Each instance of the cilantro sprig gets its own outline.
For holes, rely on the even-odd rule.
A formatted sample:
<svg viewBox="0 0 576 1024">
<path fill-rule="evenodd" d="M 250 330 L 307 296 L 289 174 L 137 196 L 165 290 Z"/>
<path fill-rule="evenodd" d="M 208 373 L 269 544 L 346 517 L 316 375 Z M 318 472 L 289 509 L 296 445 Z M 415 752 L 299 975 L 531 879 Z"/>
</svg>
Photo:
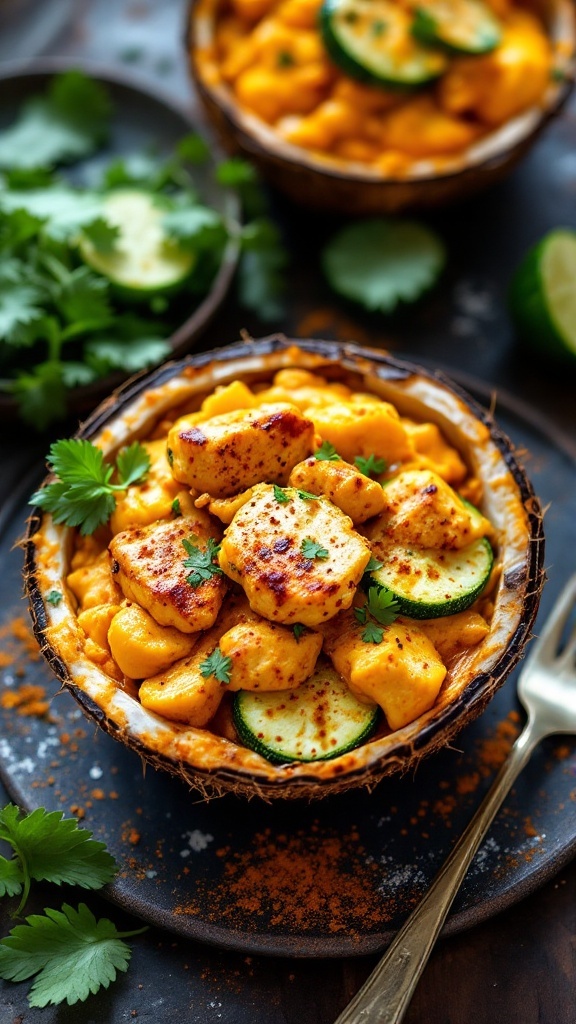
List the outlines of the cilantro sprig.
<svg viewBox="0 0 576 1024">
<path fill-rule="evenodd" d="M 364 476 L 371 477 L 380 475 L 386 471 L 387 463 L 383 458 L 376 456 L 373 452 L 367 456 L 357 456 L 354 461 L 355 465 Z"/>
<path fill-rule="evenodd" d="M 304 538 L 301 545 L 301 552 L 305 558 L 312 560 L 325 560 L 329 558 L 329 551 L 311 538 Z"/>
<path fill-rule="evenodd" d="M 142 928 L 122 932 L 107 918 L 97 919 L 83 902 L 75 909 L 65 902 L 60 910 L 47 908 L 43 914 L 34 914 L 27 917 L 24 924 L 17 924 L 0 942 L 0 978 L 9 981 L 21 981 L 35 977 L 28 996 L 29 1005 L 37 1007 L 66 1002 L 71 1006 L 114 981 L 118 971 L 126 971 L 131 955 L 131 949 L 124 940 L 147 930 Z M 88 889 L 99 889 L 115 876 L 117 865 L 103 843 L 93 839 L 90 831 L 79 827 L 76 819 L 66 819 L 61 812 L 38 808 L 26 816 L 12 803 L 0 810 L 0 838 L 13 848 L 12 858 L 0 857 L 0 897 L 22 897 L 13 917 L 19 916 L 24 908 L 33 881 L 75 885 Z"/>
<path fill-rule="evenodd" d="M 226 685 L 230 683 L 230 674 L 232 666 L 232 661 L 231 657 L 224 655 L 219 646 L 205 659 L 199 665 L 201 675 L 205 678 L 213 676 L 218 681 Z"/>
<path fill-rule="evenodd" d="M 340 461 L 341 457 L 337 452 L 335 448 L 330 442 L 325 440 L 315 452 L 314 455 L 315 459 L 319 461 Z"/>
<path fill-rule="evenodd" d="M 368 589 L 366 603 L 359 607 L 354 608 L 354 614 L 357 621 L 366 627 L 360 636 L 365 643 L 379 644 L 383 641 L 384 627 L 391 625 L 398 616 L 398 606 L 393 594 L 383 588 L 374 586 Z"/>
<path fill-rule="evenodd" d="M 223 574 L 222 569 L 214 561 L 220 550 L 220 546 L 211 536 L 207 541 L 206 548 L 202 549 L 185 538 L 181 541 L 188 556 L 183 562 L 185 568 L 190 568 L 194 570 L 187 576 L 186 581 L 190 586 L 196 588 L 214 576 Z"/>
<path fill-rule="evenodd" d="M 69 1006 L 82 1001 L 102 988 L 107 988 L 116 978 L 118 971 L 127 971 L 131 954 L 130 947 L 122 940 L 142 933 L 146 927 L 122 932 L 107 918 L 97 919 L 85 904 L 80 903 L 77 909 L 64 903 L 61 910 L 47 909 L 44 915 L 30 915 L 24 924 L 15 926 L 7 937 L 0 940 L 0 978 L 12 981 L 23 981 L 35 975 L 28 999 L 30 1006 L 41 1007 L 66 1002 Z"/>
<path fill-rule="evenodd" d="M 78 528 L 83 535 L 91 534 L 101 525 L 106 523 L 114 511 L 117 493 L 142 480 L 150 469 L 150 458 L 145 449 L 138 441 L 119 451 L 115 466 L 105 462 L 103 452 L 86 439 L 61 439 L 51 445 L 47 464 L 57 479 L 34 493 L 30 500 L 30 505 L 37 505 L 51 513 L 55 522 Z M 118 483 L 111 482 L 115 473 Z"/>
</svg>

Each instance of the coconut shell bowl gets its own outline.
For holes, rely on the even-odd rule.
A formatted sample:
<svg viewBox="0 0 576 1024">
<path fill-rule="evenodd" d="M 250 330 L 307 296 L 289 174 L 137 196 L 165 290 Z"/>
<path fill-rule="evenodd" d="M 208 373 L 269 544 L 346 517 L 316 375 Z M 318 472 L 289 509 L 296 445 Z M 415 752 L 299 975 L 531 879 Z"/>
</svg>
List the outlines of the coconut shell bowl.
<svg viewBox="0 0 576 1024">
<path fill-rule="evenodd" d="M 409 209 L 429 208 L 457 202 L 503 178 L 528 151 L 542 130 L 561 108 L 573 85 L 576 42 L 576 14 L 571 0 L 453 0 L 448 4 L 379 1 L 375 8 L 361 0 L 287 0 L 273 6 L 265 0 L 192 0 L 186 37 L 191 74 L 206 113 L 227 148 L 253 159 L 264 177 L 295 201 L 310 207 L 351 213 L 392 213 Z M 450 23 L 437 32 L 433 23 L 439 8 L 457 25 L 459 12 L 490 19 L 473 38 L 455 37 Z M 415 61 L 402 67 L 386 46 L 403 32 L 403 46 Z M 424 6 L 428 25 L 411 21 Z M 427 32 L 423 48 L 417 36 Z"/>
<path fill-rule="evenodd" d="M 184 358 L 126 384 L 98 407 L 76 435 L 97 444 L 109 461 L 134 440 L 162 447 L 186 423 L 188 438 L 204 443 L 207 408 L 219 410 L 210 424 L 240 416 L 272 451 L 277 423 L 289 424 L 287 446 L 301 436 L 295 424 L 311 421 L 308 446 L 333 458 L 315 459 L 308 450 L 283 457 L 281 466 L 262 471 L 267 483 L 255 485 L 247 503 L 229 509 L 240 486 L 233 480 L 224 498 L 212 503 L 204 488 L 185 486 L 176 505 L 172 495 L 158 522 L 117 534 L 112 520 L 90 537 L 81 537 L 77 529 L 55 523 L 52 515 L 34 508 L 26 540 L 26 582 L 35 633 L 45 659 L 88 717 L 151 764 L 178 777 L 207 797 L 228 792 L 265 799 L 325 797 L 356 787 L 373 787 L 387 774 L 414 769 L 421 758 L 452 742 L 461 728 L 481 713 L 522 655 L 536 614 L 543 582 L 544 545 L 541 509 L 512 445 L 487 412 L 449 380 L 379 351 L 334 342 L 298 341 L 274 336 Z M 247 598 L 264 616 L 272 651 L 280 631 L 289 647 L 274 660 L 286 663 L 313 636 L 322 648 L 318 663 L 329 665 L 328 653 L 341 677 L 347 678 L 354 652 L 337 657 L 342 637 L 371 623 L 377 634 L 358 642 L 362 653 L 376 657 L 382 635 L 411 641 L 424 630 L 443 654 L 442 677 L 434 693 L 407 715 L 391 706 L 357 744 L 307 759 L 268 758 L 246 742 L 232 709 L 240 694 L 227 688 L 235 673 L 219 681 L 204 667 L 202 674 L 216 698 L 205 719 L 165 711 L 163 687 L 173 668 L 154 677 L 160 704 L 144 700 L 143 691 L 151 685 L 118 668 L 110 623 L 118 603 L 132 614 L 139 598 L 132 588 L 121 593 L 114 576 L 122 560 L 121 538 L 144 539 L 139 555 L 145 558 L 151 528 L 169 532 L 176 564 L 182 567 L 187 553 L 174 530 L 187 519 L 187 501 L 194 515 L 210 516 L 222 539 L 219 557 L 227 595 L 221 610 Z M 309 587 L 317 617 L 302 624 L 303 606 L 290 616 L 288 599 L 262 612 L 256 595 L 249 593 L 250 559 L 276 557 L 254 540 L 274 503 L 275 523 L 293 509 L 295 530 L 299 516 L 336 515 L 316 540 L 330 550 L 294 554 L 294 573 L 309 581 L 315 572 L 340 571 L 349 545 L 337 549 L 336 530 L 352 531 L 345 500 L 312 495 L 314 476 L 294 478 L 294 460 L 307 471 L 356 473 L 353 456 L 344 451 L 338 463 L 333 449 L 345 443 L 332 434 L 335 404 L 343 403 L 358 450 L 364 450 L 355 430 L 365 416 L 388 414 L 397 437 L 411 438 L 399 464 L 377 467 L 379 480 L 362 478 L 382 499 L 412 471 L 423 474 L 441 449 L 461 468 L 452 475 L 456 505 L 473 510 L 474 522 L 487 522 L 493 560 L 487 585 L 465 613 L 461 633 L 472 619 L 485 625 L 469 644 L 446 650 L 442 638 L 451 618 L 411 619 L 404 614 L 382 629 L 366 610 L 367 560 L 383 550 L 375 543 L 374 516 L 354 521 L 354 541 L 362 554 L 340 603 L 330 604 L 336 589 L 326 587 L 319 603 Z M 232 566 L 230 541 L 247 508 L 254 516 Z M 246 687 L 261 670 L 258 658 L 244 663 Z M 195 655 L 179 652 L 185 688 Z M 436 477 L 424 490 L 432 502 L 447 485 Z M 180 474 L 175 445 L 162 471 Z M 239 411 L 239 394 L 255 396 L 256 407 Z M 217 487 L 219 451 L 208 468 Z M 376 706 L 370 695 L 355 690 L 363 706 Z M 421 670 L 414 671 L 408 685 L 421 688 Z M 245 472 L 244 462 L 235 456 L 230 472 Z M 104 588 L 99 598 L 85 598 L 92 585 Z M 285 552 L 291 540 L 271 543 L 273 551 Z M 215 626 L 200 631 L 199 650 Z M 268 497 L 259 520 L 257 510 L 263 494 Z M 374 425 L 368 444 L 378 449 Z M 281 692 L 289 700 L 301 687 Z M 254 625 L 251 611 L 241 628 Z M 130 506 L 131 488 L 121 508 Z M 288 386 L 294 404 L 285 401 Z"/>
</svg>

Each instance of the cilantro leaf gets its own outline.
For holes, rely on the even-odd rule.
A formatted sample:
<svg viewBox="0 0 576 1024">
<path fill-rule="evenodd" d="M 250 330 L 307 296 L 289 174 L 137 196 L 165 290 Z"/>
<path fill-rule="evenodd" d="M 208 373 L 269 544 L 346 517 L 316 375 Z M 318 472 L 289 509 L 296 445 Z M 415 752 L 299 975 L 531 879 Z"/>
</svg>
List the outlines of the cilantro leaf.
<svg viewBox="0 0 576 1024">
<path fill-rule="evenodd" d="M 150 467 L 149 457 L 138 441 L 118 456 L 121 480 L 118 484 L 110 483 L 115 467 L 105 463 L 102 451 L 86 439 L 65 439 L 54 442 L 51 446 L 48 461 L 50 467 L 58 479 L 35 492 L 30 499 L 30 504 L 39 506 L 52 514 L 55 522 L 78 528 L 83 535 L 90 534 L 107 521 L 115 508 L 115 492 L 123 490 L 143 477 Z"/>
<path fill-rule="evenodd" d="M 372 453 L 366 457 L 357 456 L 354 461 L 355 465 L 363 475 L 370 477 L 384 473 L 387 467 L 386 461 L 381 458 Z"/>
<path fill-rule="evenodd" d="M 15 395 L 18 401 L 20 415 L 25 421 L 38 429 L 43 430 L 51 421 L 64 417 L 66 410 L 66 387 L 63 374 L 63 365 L 60 361 L 48 360 L 33 367 L 32 372 L 20 371 L 14 380 L 7 383 L 4 389 Z M 46 322 L 44 317 L 40 323 Z"/>
<path fill-rule="evenodd" d="M 67 322 L 76 326 L 75 334 L 79 333 L 78 324 L 89 323 L 92 328 L 106 326 L 111 320 L 111 310 L 108 298 L 109 287 L 106 280 L 93 274 L 87 267 L 79 267 L 70 272 L 65 271 L 60 281 L 53 291 L 53 299 L 58 310 Z"/>
<path fill-rule="evenodd" d="M 335 448 L 329 441 L 323 441 L 320 447 L 315 451 L 314 456 L 318 461 L 340 461 L 340 457 Z"/>
<path fill-rule="evenodd" d="M 210 156 L 210 149 L 206 141 L 198 133 L 190 133 L 180 139 L 176 147 L 176 152 L 180 158 L 190 163 L 199 164 L 206 162 Z"/>
<path fill-rule="evenodd" d="M 0 191 L 0 211 L 11 212 L 18 210 L 24 210 L 30 215 L 43 221 L 43 231 L 59 241 L 67 241 L 87 225 L 103 217 L 103 198 L 98 193 L 85 190 L 81 191 L 65 185 L 59 185 L 48 189 L 8 190 Z"/>
<path fill-rule="evenodd" d="M 222 569 L 214 561 L 221 547 L 213 538 L 208 537 L 206 549 L 201 549 L 187 539 L 183 539 L 182 543 L 189 557 L 183 560 L 184 567 L 194 570 L 185 579 L 188 584 L 195 588 L 216 575 L 223 575 Z"/>
<path fill-rule="evenodd" d="M 7 282 L 0 282 L 0 338 L 9 343 L 18 339 L 16 328 L 21 325 L 29 324 L 40 319 L 42 315 L 42 293 L 35 287 L 24 284 L 11 284 Z"/>
<path fill-rule="evenodd" d="M 201 674 L 205 679 L 213 675 L 217 681 L 228 685 L 230 681 L 230 673 L 232 666 L 232 660 L 229 656 L 225 656 L 222 652 L 219 647 L 216 647 L 212 654 L 203 661 L 199 666 Z"/>
<path fill-rule="evenodd" d="M 149 455 L 145 448 L 138 442 L 133 442 L 132 444 L 122 449 L 119 453 L 116 460 L 116 465 L 119 483 L 124 489 L 132 484 L 137 482 L 143 478 L 149 470 L 151 464 Z"/>
<path fill-rule="evenodd" d="M 86 905 L 81 903 L 76 909 L 64 903 L 61 911 L 47 908 L 44 915 L 30 915 L 24 924 L 15 926 L 8 936 L 0 940 L 0 977 L 6 980 L 21 981 L 36 975 L 29 996 L 29 1005 L 39 1007 L 65 1002 L 72 1005 L 95 993 L 102 987 L 107 988 L 116 978 L 117 971 L 127 971 L 131 950 L 122 939 L 142 933 L 143 928 L 121 933 L 108 918 L 96 919 Z"/>
<path fill-rule="evenodd" d="M 416 222 L 373 218 L 346 226 L 332 238 L 322 252 L 322 267 L 330 285 L 337 293 L 362 305 L 372 311 L 391 313 L 400 302 L 412 302 L 435 283 L 445 263 L 446 257 L 443 243 L 428 227 Z"/>
<path fill-rule="evenodd" d="M 15 805 L 8 805 L 0 811 L 0 838 L 10 844 L 14 850 L 23 874 L 34 880 L 78 885 L 90 889 L 96 889 L 111 881 L 117 871 L 115 861 L 107 851 L 104 843 L 93 840 L 91 831 L 78 827 L 76 818 L 65 818 L 60 810 L 49 812 L 40 807 L 24 817 Z"/>
<path fill-rule="evenodd" d="M 54 78 L 49 87 L 47 96 L 34 97 L 24 104 L 17 120 L 0 134 L 0 167 L 17 168 L 36 168 L 83 157 L 91 153 L 105 139 L 111 110 L 107 92 L 103 86 L 93 81 L 79 71 L 70 71 Z"/>
<path fill-rule="evenodd" d="M 277 502 L 281 504 L 288 503 L 291 499 L 289 494 L 287 494 L 285 490 L 274 483 L 273 487 L 274 497 Z"/>
<path fill-rule="evenodd" d="M 56 607 L 59 605 L 63 598 L 63 594 L 57 590 L 53 589 L 46 596 L 46 601 L 53 606 Z"/>
<path fill-rule="evenodd" d="M 304 490 L 297 490 L 298 497 L 302 500 L 319 500 L 320 496 Z"/>
<path fill-rule="evenodd" d="M 364 570 L 364 573 L 369 573 L 375 571 L 383 566 L 383 563 L 381 562 L 373 556 L 371 556 Z"/>
<path fill-rule="evenodd" d="M 176 516 L 181 516 L 182 512 L 180 504 L 180 500 L 177 496 L 172 502 L 171 509 L 172 513 Z"/>
<path fill-rule="evenodd" d="M 313 559 L 326 560 L 329 556 L 329 551 L 310 538 L 304 538 L 302 542 L 300 550 L 305 558 L 315 560 Z"/>
<path fill-rule="evenodd" d="M 397 619 L 398 611 L 398 604 L 391 592 L 381 587 L 370 587 L 368 591 L 367 602 L 367 608 L 370 615 L 383 625 L 389 625 Z"/>
<path fill-rule="evenodd" d="M 116 244 L 120 234 L 120 230 L 117 225 L 110 224 L 103 217 L 99 216 L 94 220 L 83 228 L 82 234 L 91 244 L 97 252 L 105 255 L 110 254 L 116 249 Z"/>
<path fill-rule="evenodd" d="M 221 161 L 216 170 L 216 179 L 219 184 L 228 187 L 240 188 L 243 185 L 256 183 L 258 179 L 257 173 L 253 165 L 241 157 L 230 157 L 229 159 Z"/>
<path fill-rule="evenodd" d="M 365 605 L 357 607 L 353 609 L 356 620 L 361 624 L 365 624 L 367 621 L 367 610 Z"/>
<path fill-rule="evenodd" d="M 169 236 L 177 242 L 179 246 L 193 251 L 216 248 L 225 244 L 227 233 L 221 217 L 216 211 L 196 203 L 187 202 L 176 206 L 165 215 L 162 222 L 163 228 Z"/>
<path fill-rule="evenodd" d="M 294 637 L 298 641 L 305 632 L 306 628 L 302 623 L 293 623 L 292 629 Z"/>
<path fill-rule="evenodd" d="M 7 859 L 0 855 L 0 897 L 6 896 L 10 897 L 18 895 L 22 892 L 24 877 L 19 861 L 15 858 Z"/>
<path fill-rule="evenodd" d="M 362 641 L 366 643 L 379 644 L 383 641 L 383 628 L 372 621 L 368 621 L 364 630 L 361 635 Z"/>
</svg>

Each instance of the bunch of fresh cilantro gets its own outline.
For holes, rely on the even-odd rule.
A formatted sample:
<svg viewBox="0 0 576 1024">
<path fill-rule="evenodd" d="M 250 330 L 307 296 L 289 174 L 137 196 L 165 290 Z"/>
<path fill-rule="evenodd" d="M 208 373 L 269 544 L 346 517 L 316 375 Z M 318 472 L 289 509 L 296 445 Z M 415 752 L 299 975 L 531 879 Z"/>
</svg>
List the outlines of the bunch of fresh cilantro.
<svg viewBox="0 0 576 1024">
<path fill-rule="evenodd" d="M 126 971 L 132 953 L 124 939 L 141 933 L 145 928 L 120 933 L 108 918 L 97 919 L 83 902 L 76 909 L 64 902 L 60 910 L 48 908 L 41 914 L 32 914 L 0 940 L 0 979 L 22 981 L 34 977 L 28 998 L 30 1005 L 37 1007 L 66 1002 L 70 1005 L 84 1000 L 115 980 L 118 971 Z M 79 828 L 76 819 L 65 819 L 61 812 L 39 808 L 24 817 L 15 805 L 9 804 L 0 811 L 0 839 L 13 849 L 11 858 L 0 856 L 0 897 L 21 897 L 13 918 L 19 918 L 27 903 L 32 881 L 72 885 L 95 891 L 113 879 L 118 867 L 103 843 L 92 839 L 92 832 Z"/>
<path fill-rule="evenodd" d="M 240 300 L 264 316 L 277 315 L 285 258 L 276 228 L 270 221 L 251 166 L 236 160 L 224 161 L 215 171 L 220 184 L 237 189 L 252 220 L 244 226 L 225 222 L 216 211 L 200 202 L 190 165 L 209 159 L 208 147 L 196 134 L 183 138 L 171 156 L 162 162 L 144 153 L 110 162 L 90 188 L 77 184 L 80 165 L 106 142 L 113 112 L 106 87 L 76 70 L 55 77 L 45 94 L 27 101 L 14 124 L 0 134 L 0 389 L 17 397 L 22 418 L 41 429 L 65 415 L 68 389 L 97 380 L 116 370 L 128 374 L 161 362 L 170 352 L 168 338 L 208 291 L 220 265 L 230 234 L 236 235 L 243 251 L 240 275 Z M 82 237 L 100 254 L 113 254 L 119 229 L 107 221 L 103 206 L 106 195 L 116 188 L 135 188 L 149 192 L 163 213 L 162 226 L 169 241 L 200 256 L 182 291 L 173 298 L 158 294 L 135 304 L 83 261 L 79 244 Z"/>
</svg>

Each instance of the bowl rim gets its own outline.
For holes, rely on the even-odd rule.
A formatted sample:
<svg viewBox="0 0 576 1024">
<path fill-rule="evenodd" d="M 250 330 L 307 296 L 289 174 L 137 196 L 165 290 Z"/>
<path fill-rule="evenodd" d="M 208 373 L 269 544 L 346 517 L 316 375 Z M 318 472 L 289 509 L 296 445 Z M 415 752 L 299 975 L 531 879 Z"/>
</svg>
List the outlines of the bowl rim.
<svg viewBox="0 0 576 1024">
<path fill-rule="evenodd" d="M 504 648 L 489 664 L 489 669 L 475 673 L 458 693 L 457 699 L 431 709 L 425 722 L 413 734 L 411 725 L 362 746 L 373 748 L 374 756 L 352 768 L 342 767 L 336 775 L 318 776 L 314 770 L 318 765 L 330 765 L 330 761 L 279 767 L 267 765 L 265 772 L 224 762 L 214 767 L 174 759 L 148 747 L 132 735 L 125 742 L 153 764 L 180 776 L 208 796 L 231 789 L 243 795 L 275 796 L 321 796 L 355 785 L 375 785 L 383 775 L 404 767 L 449 741 L 461 726 L 479 715 L 521 657 L 534 623 L 545 578 L 543 517 L 540 504 L 511 442 L 486 409 L 442 372 L 429 370 L 385 352 L 352 343 L 295 339 L 276 334 L 264 338 L 239 342 L 212 351 L 189 355 L 127 381 L 97 408 L 76 433 L 76 437 L 91 437 L 108 429 L 117 416 L 120 402 L 124 411 L 145 393 L 179 380 L 187 373 L 201 377 L 212 368 L 244 359 L 248 361 L 268 356 L 288 359 L 270 367 L 270 373 L 293 363 L 294 347 L 318 361 L 317 370 L 335 365 L 351 373 L 371 371 L 379 380 L 399 383 L 415 377 L 449 392 L 489 433 L 490 441 L 510 475 L 526 515 L 526 547 L 520 573 L 516 579 L 513 571 L 504 574 L 503 589 L 511 593 L 522 586 L 521 614 Z M 45 515 L 36 507 L 32 512 L 24 545 L 26 588 L 36 637 L 53 670 L 82 706 L 83 710 L 107 731 L 121 739 L 122 727 L 72 678 L 64 661 L 46 640 L 53 608 L 48 612 L 37 576 L 35 536 L 40 530 Z M 351 755 L 342 755 L 331 762 L 345 765 Z M 375 747 L 385 739 L 387 748 L 379 755 Z M 110 451 L 124 442 L 115 435 Z M 441 733 L 443 742 L 434 744 L 435 737 Z"/>
<path fill-rule="evenodd" d="M 182 120 L 183 131 L 194 131 L 210 142 L 210 160 L 224 159 L 225 155 L 199 112 L 175 98 L 163 87 L 152 89 L 143 77 L 115 65 L 82 58 L 60 57 L 40 57 L 27 60 L 7 61 L 0 66 L 0 88 L 7 83 L 38 79 L 40 81 L 65 72 L 77 70 L 100 82 L 128 90 L 167 109 Z M 225 300 L 233 281 L 240 254 L 240 242 L 238 237 L 231 233 L 226 246 L 220 266 L 208 291 L 201 301 L 167 339 L 171 349 L 170 359 L 183 355 L 208 326 Z M 120 370 L 92 382 L 69 389 L 67 393 L 67 413 L 86 411 L 127 378 Z M 230 222 L 242 220 L 240 201 L 233 191 L 225 190 L 223 202 L 225 217 Z M 18 406 L 16 399 L 1 387 L 9 378 L 0 379 L 0 417 L 16 414 Z"/>
<path fill-rule="evenodd" d="M 576 79 L 576 8 L 571 0 L 554 0 L 555 8 L 551 39 L 555 47 L 556 69 L 563 77 L 559 81 L 551 80 L 541 103 L 524 111 L 500 125 L 453 157 L 443 158 L 440 171 L 433 166 L 434 158 L 414 160 L 405 174 L 388 176 L 374 168 L 354 162 L 319 155 L 282 139 L 271 126 L 236 103 L 231 90 L 221 83 L 207 83 L 198 67 L 196 56 L 199 31 L 205 44 L 210 37 L 210 18 L 205 14 L 203 24 L 197 9 L 207 0 L 191 0 L 188 8 L 185 38 L 192 76 L 198 91 L 218 107 L 242 139 L 243 146 L 255 156 L 286 163 L 290 167 L 325 176 L 335 182 L 345 180 L 351 184 L 386 186 L 390 188 L 423 185 L 430 182 L 447 183 L 465 172 L 496 169 L 509 158 L 511 152 L 526 145 L 531 136 L 539 132 L 567 101 Z M 219 0 L 209 0 L 215 6 Z"/>
</svg>

